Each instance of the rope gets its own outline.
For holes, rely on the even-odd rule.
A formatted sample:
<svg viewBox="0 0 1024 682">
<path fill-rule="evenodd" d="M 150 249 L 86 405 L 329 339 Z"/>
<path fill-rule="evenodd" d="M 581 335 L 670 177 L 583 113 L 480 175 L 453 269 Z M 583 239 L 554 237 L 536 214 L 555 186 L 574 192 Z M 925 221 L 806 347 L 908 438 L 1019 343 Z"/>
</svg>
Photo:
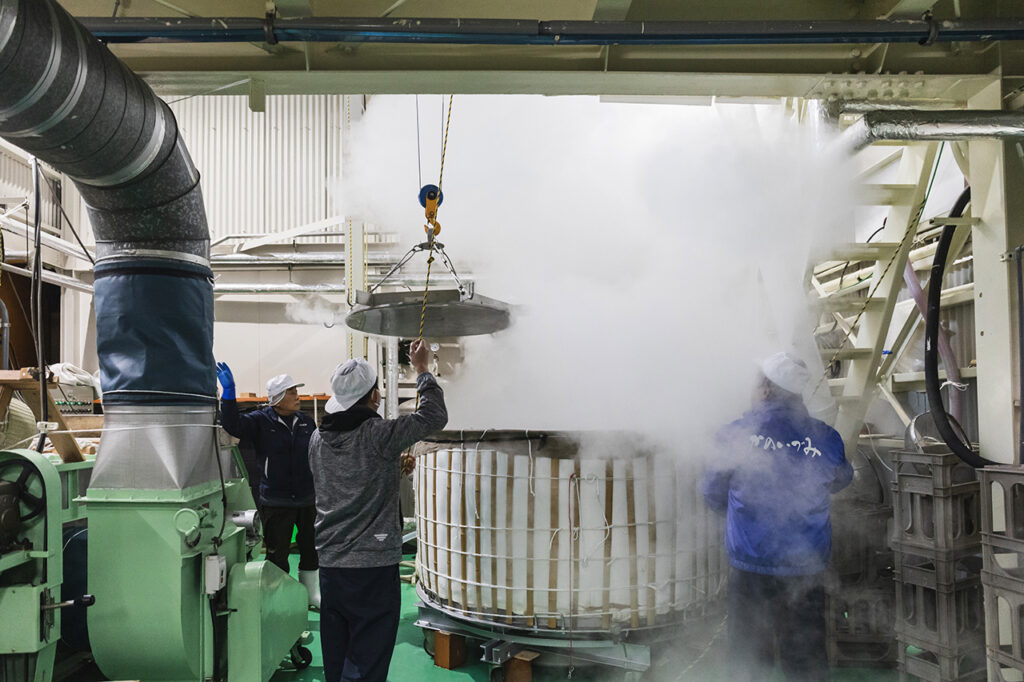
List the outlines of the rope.
<svg viewBox="0 0 1024 682">
<path fill-rule="evenodd" d="M 927 194 L 918 207 L 914 215 L 908 223 L 907 229 L 900 242 L 898 248 L 894 250 L 884 269 L 865 299 L 858 313 L 849 327 L 850 331 L 846 332 L 842 341 L 838 344 L 835 352 L 824 366 L 829 369 L 842 352 L 842 346 L 850 336 L 869 306 L 875 294 L 885 279 L 897 257 L 903 250 L 905 244 L 909 238 L 915 236 L 927 201 Z M 812 394 L 817 392 L 828 375 L 828 369 L 822 374 L 814 388 Z"/>
<path fill-rule="evenodd" d="M 429 213 L 429 208 L 427 218 L 428 222 L 427 229 L 429 248 L 426 273 L 417 340 L 422 342 L 428 298 L 431 272 L 434 259 L 436 227 L 439 231 L 436 219 L 437 206 L 432 217 Z M 438 197 L 440 200 L 448 136 L 450 124 L 452 105 L 454 95 L 450 95 L 447 118 L 443 134 L 438 186 Z M 418 410 L 420 397 L 418 391 L 415 409 Z"/>
<path fill-rule="evenodd" d="M 880 276 L 867 296 L 863 305 L 841 341 L 837 346 L 837 350 L 825 365 L 826 369 L 811 393 L 816 393 L 828 375 L 828 368 L 832 366 L 842 351 L 842 347 L 850 337 L 870 303 L 870 301 L 884 280 L 896 258 L 902 250 L 907 239 L 912 236 L 916 236 L 938 169 L 945 143 L 943 142 L 939 148 L 930 179 L 924 196 L 914 216 L 909 222 L 907 230 L 900 242 L 899 246 L 893 253 Z"/>
<path fill-rule="evenodd" d="M 439 181 L 438 185 L 439 191 L 443 186 L 443 174 L 447 143 L 453 100 L 453 95 L 450 95 L 447 117 L 444 131 L 440 163 Z"/>
</svg>

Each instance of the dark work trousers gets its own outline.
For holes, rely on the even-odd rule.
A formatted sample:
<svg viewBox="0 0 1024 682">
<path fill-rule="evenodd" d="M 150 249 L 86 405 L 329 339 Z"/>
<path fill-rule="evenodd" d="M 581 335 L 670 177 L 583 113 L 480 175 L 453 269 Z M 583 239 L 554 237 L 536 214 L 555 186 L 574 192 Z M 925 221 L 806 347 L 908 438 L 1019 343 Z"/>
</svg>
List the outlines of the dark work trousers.
<svg viewBox="0 0 1024 682">
<path fill-rule="evenodd" d="M 324 682 L 385 682 L 395 644 L 401 608 L 399 569 L 396 565 L 368 568 L 347 568 L 323 567 L 320 571 L 321 604 L 320 615 L 320 635 L 324 667 Z"/>
<path fill-rule="evenodd" d="M 297 541 L 300 553 L 299 571 L 316 571 L 319 565 L 314 542 L 314 522 L 316 514 L 315 506 L 311 506 L 295 508 L 265 506 L 261 507 L 264 539 L 267 551 L 267 560 L 276 565 L 285 572 L 289 573 L 289 564 L 288 560 L 293 528 L 297 527 Z"/>
<path fill-rule="evenodd" d="M 728 600 L 728 627 L 731 680 L 760 681 L 769 679 L 775 664 L 776 646 L 781 667 L 788 681 L 827 681 L 829 677 L 826 644 L 824 573 L 802 576 L 775 576 L 752 573 L 733 568 L 730 577 Z"/>
</svg>

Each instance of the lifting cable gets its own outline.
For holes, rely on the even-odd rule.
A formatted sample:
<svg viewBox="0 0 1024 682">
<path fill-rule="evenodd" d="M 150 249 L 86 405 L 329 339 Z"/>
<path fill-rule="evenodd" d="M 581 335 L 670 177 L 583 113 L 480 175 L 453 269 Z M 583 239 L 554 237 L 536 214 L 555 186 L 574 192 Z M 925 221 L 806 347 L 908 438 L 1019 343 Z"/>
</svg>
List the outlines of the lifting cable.
<svg viewBox="0 0 1024 682">
<path fill-rule="evenodd" d="M 421 311 L 419 328 L 417 340 L 422 340 L 425 321 L 425 315 L 428 297 L 431 269 L 434 259 L 435 239 L 442 229 L 436 218 L 438 208 L 443 200 L 442 186 L 446 152 L 453 100 L 454 95 L 450 95 L 446 122 L 443 135 L 438 186 L 434 187 L 426 184 L 420 191 L 420 201 L 424 208 L 427 225 L 424 226 L 429 250 L 427 262 L 427 269 Z"/>
<path fill-rule="evenodd" d="M 443 200 L 443 176 L 448 136 L 450 125 L 453 98 L 453 94 L 449 96 L 448 110 L 442 140 L 438 186 L 426 185 L 420 189 L 419 200 L 424 209 L 426 222 L 424 229 L 426 233 L 428 251 L 427 268 L 420 314 L 420 319 L 417 340 L 422 342 L 428 298 L 431 272 L 434 257 L 436 237 L 441 232 L 441 226 L 437 219 L 437 211 Z M 419 408 L 420 395 L 417 393 L 415 409 Z M 440 251 L 444 257 L 444 261 L 448 261 L 442 246 Z M 419 154 L 419 144 L 417 150 Z"/>
</svg>

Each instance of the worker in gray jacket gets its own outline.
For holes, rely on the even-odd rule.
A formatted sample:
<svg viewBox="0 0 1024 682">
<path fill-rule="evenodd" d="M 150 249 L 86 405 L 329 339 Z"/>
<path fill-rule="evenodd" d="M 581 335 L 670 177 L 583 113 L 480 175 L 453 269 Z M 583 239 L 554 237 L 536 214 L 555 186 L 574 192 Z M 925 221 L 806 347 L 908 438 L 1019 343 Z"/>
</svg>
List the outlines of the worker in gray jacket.
<svg viewBox="0 0 1024 682">
<path fill-rule="evenodd" d="M 427 369 L 428 349 L 420 339 L 410 347 L 410 362 L 418 374 L 419 408 L 412 414 L 384 421 L 377 412 L 381 398 L 375 370 L 363 359 L 350 360 L 336 367 L 331 378 L 332 398 L 327 402 L 321 427 L 310 438 L 309 458 L 316 494 L 315 536 L 320 566 L 321 604 L 320 630 L 325 682 L 385 681 L 397 635 L 401 602 L 398 564 L 403 556 L 399 504 L 400 454 L 414 443 L 445 426 L 447 419 L 442 390 Z"/>
</svg>

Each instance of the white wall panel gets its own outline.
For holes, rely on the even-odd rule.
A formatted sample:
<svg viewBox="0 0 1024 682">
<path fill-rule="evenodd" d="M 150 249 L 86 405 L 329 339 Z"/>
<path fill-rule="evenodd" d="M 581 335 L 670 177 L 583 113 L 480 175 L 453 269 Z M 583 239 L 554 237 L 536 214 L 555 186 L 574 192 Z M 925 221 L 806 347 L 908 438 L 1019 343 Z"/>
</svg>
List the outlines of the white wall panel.
<svg viewBox="0 0 1024 682">
<path fill-rule="evenodd" d="M 259 234 L 279 232 L 335 215 L 328 186 L 341 174 L 340 131 L 344 109 L 342 96 L 268 96 L 265 113 L 250 112 L 247 96 L 223 96 L 195 97 L 172 104 L 188 148 L 200 172 L 212 240 L 230 234 Z"/>
<path fill-rule="evenodd" d="M 184 139 L 199 172 L 212 240 L 228 234 L 258 234 L 266 231 L 264 201 L 266 191 L 265 162 L 265 115 L 249 111 L 246 97 L 196 97 L 172 104 Z"/>
</svg>

